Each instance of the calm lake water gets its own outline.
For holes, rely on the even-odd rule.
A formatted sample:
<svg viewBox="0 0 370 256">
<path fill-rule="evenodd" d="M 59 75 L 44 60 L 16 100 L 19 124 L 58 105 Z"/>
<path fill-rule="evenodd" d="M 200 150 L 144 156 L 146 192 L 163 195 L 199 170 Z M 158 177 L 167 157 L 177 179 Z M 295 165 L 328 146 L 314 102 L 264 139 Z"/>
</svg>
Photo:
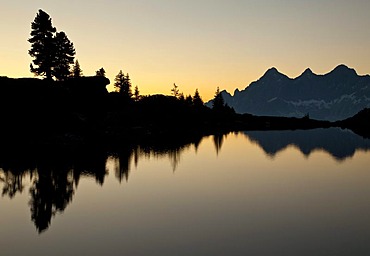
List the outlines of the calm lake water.
<svg viewBox="0 0 370 256">
<path fill-rule="evenodd" d="M 31 148 L 4 150 L 0 158 L 0 187 L 2 194 L 0 201 L 0 255 L 269 255 L 370 255 L 370 140 L 364 139 L 350 131 L 332 128 L 301 131 L 255 131 L 205 137 L 185 145 L 167 146 L 151 148 L 145 147 L 126 148 L 112 153 L 105 153 L 98 150 L 56 153 L 51 150 L 39 151 Z"/>
</svg>

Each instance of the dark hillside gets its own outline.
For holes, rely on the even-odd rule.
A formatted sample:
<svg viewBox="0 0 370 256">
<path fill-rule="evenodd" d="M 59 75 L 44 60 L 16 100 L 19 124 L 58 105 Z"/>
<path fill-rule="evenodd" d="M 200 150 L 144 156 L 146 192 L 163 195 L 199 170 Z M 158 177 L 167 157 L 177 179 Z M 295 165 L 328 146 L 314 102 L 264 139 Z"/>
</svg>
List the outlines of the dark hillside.
<svg viewBox="0 0 370 256">
<path fill-rule="evenodd" d="M 108 93 L 106 89 L 109 80 L 103 77 L 83 77 L 59 82 L 28 78 L 16 79 L 0 77 L 0 141 L 4 144 L 20 143 L 43 144 L 64 144 L 69 145 L 84 144 L 107 145 L 137 143 L 161 143 L 170 142 L 181 137 L 185 139 L 212 134 L 220 134 L 233 131 L 270 130 L 287 130 L 308 129 L 335 126 L 339 126 L 352 129 L 362 135 L 369 134 L 369 110 L 365 109 L 353 117 L 340 122 L 323 121 L 311 119 L 309 115 L 299 118 L 294 117 L 262 116 L 247 114 L 236 114 L 232 108 L 225 106 L 215 109 L 211 109 L 203 105 L 172 96 L 158 95 L 141 96 L 139 100 L 134 100 L 116 92 Z M 280 76 L 275 70 L 273 75 Z"/>
</svg>

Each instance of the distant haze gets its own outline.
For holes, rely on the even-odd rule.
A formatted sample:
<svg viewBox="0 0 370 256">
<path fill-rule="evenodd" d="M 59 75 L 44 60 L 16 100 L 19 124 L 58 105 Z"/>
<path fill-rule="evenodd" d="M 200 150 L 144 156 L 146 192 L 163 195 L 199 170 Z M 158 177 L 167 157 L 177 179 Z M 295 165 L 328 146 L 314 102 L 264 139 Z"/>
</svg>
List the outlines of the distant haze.
<svg viewBox="0 0 370 256">
<path fill-rule="evenodd" d="M 323 74 L 330 71 L 339 64 L 345 64 L 353 68 L 361 75 L 370 73 L 370 1 L 364 0 L 345 1 L 313 0 L 309 1 L 299 0 L 254 0 L 196 0 L 183 1 L 163 0 L 106 1 L 88 0 L 72 1 L 19 0 L 15 1 L 2 1 L 0 11 L 0 29 L 2 33 L 0 47 L 0 76 L 19 77 L 33 77 L 28 68 L 31 61 L 28 51 L 31 45 L 27 42 L 31 30 L 30 26 L 39 8 L 50 14 L 54 26 L 60 31 L 64 31 L 75 45 L 77 58 L 85 75 L 94 75 L 99 68 L 104 67 L 111 82 L 107 90 L 113 90 L 114 77 L 121 69 L 125 73 L 129 73 L 133 86 L 138 86 L 141 94 L 170 94 L 174 82 L 184 94 L 194 94 L 196 87 L 205 101 L 212 98 L 218 86 L 222 90 L 233 91 L 237 88 L 241 90 L 263 75 L 267 69 L 274 67 L 290 77 L 297 77 L 309 66 L 315 74 Z"/>
</svg>

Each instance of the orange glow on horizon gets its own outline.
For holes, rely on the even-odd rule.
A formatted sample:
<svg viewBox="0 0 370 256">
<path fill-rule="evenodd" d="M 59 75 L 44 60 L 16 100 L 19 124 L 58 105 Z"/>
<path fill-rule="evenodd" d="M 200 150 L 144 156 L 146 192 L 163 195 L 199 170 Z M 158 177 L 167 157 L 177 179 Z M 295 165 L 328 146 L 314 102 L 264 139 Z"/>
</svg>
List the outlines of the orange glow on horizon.
<svg viewBox="0 0 370 256">
<path fill-rule="evenodd" d="M 252 82 L 258 80 L 269 68 L 274 67 L 291 78 L 298 77 L 307 67 L 317 74 L 326 74 L 338 65 L 343 64 L 355 69 L 359 75 L 370 74 L 370 33 L 364 33 L 370 26 L 370 17 L 367 12 L 370 8 L 370 2 L 361 0 L 334 2 L 326 0 L 309 2 L 301 0 L 277 4 L 274 0 L 229 2 L 222 0 L 215 0 L 211 9 L 207 3 L 192 0 L 185 2 L 151 1 L 147 0 L 139 1 L 118 2 L 109 0 L 102 3 L 95 1 L 80 1 L 48 2 L 19 0 L 21 1 L 3 3 L 0 13 L 2 20 L 0 28 L 4 36 L 0 45 L 0 75 L 11 77 L 33 77 L 29 70 L 31 59 L 28 53 L 30 45 L 27 41 L 31 30 L 30 26 L 39 8 L 47 12 L 58 31 L 64 31 L 74 44 L 79 62 L 85 76 L 94 75 L 99 68 L 104 67 L 111 82 L 107 89 L 112 92 L 115 75 L 121 70 L 125 73 L 129 73 L 133 87 L 138 86 L 142 95 L 155 94 L 170 94 L 174 82 L 185 95 L 193 95 L 197 88 L 205 102 L 212 99 L 217 87 L 233 94 L 235 89 L 243 90 Z"/>
</svg>

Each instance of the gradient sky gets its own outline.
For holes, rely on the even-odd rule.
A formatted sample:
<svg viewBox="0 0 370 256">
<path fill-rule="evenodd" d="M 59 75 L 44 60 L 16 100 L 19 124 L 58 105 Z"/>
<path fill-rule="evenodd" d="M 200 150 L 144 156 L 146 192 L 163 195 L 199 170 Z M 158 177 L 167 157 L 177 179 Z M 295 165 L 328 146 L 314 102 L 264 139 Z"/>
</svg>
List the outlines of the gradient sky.
<svg viewBox="0 0 370 256">
<path fill-rule="evenodd" d="M 113 90 L 113 80 L 120 70 L 130 74 L 133 86 L 138 86 L 141 94 L 170 94 L 174 82 L 185 95 L 194 94 L 196 87 L 205 101 L 212 98 L 217 87 L 233 92 L 236 88 L 243 89 L 263 75 L 268 68 L 275 67 L 281 72 L 293 78 L 298 76 L 308 67 L 318 74 L 327 73 L 341 63 L 355 69 L 360 74 L 370 74 L 370 0 L 364 0 L 220 0 L 189 0 L 185 1 L 169 0 L 65 0 L 61 1 L 51 0 L 19 0 L 7 1 L 3 0 L 0 9 L 0 30 L 2 34 L 0 44 L 0 75 L 11 77 L 33 77 L 28 68 L 32 58 L 28 55 L 31 24 L 40 8 L 51 16 L 53 24 L 59 31 L 64 31 L 75 46 L 77 58 L 85 75 L 94 75 L 97 69 L 104 67 L 111 82 L 107 90 Z"/>
</svg>

